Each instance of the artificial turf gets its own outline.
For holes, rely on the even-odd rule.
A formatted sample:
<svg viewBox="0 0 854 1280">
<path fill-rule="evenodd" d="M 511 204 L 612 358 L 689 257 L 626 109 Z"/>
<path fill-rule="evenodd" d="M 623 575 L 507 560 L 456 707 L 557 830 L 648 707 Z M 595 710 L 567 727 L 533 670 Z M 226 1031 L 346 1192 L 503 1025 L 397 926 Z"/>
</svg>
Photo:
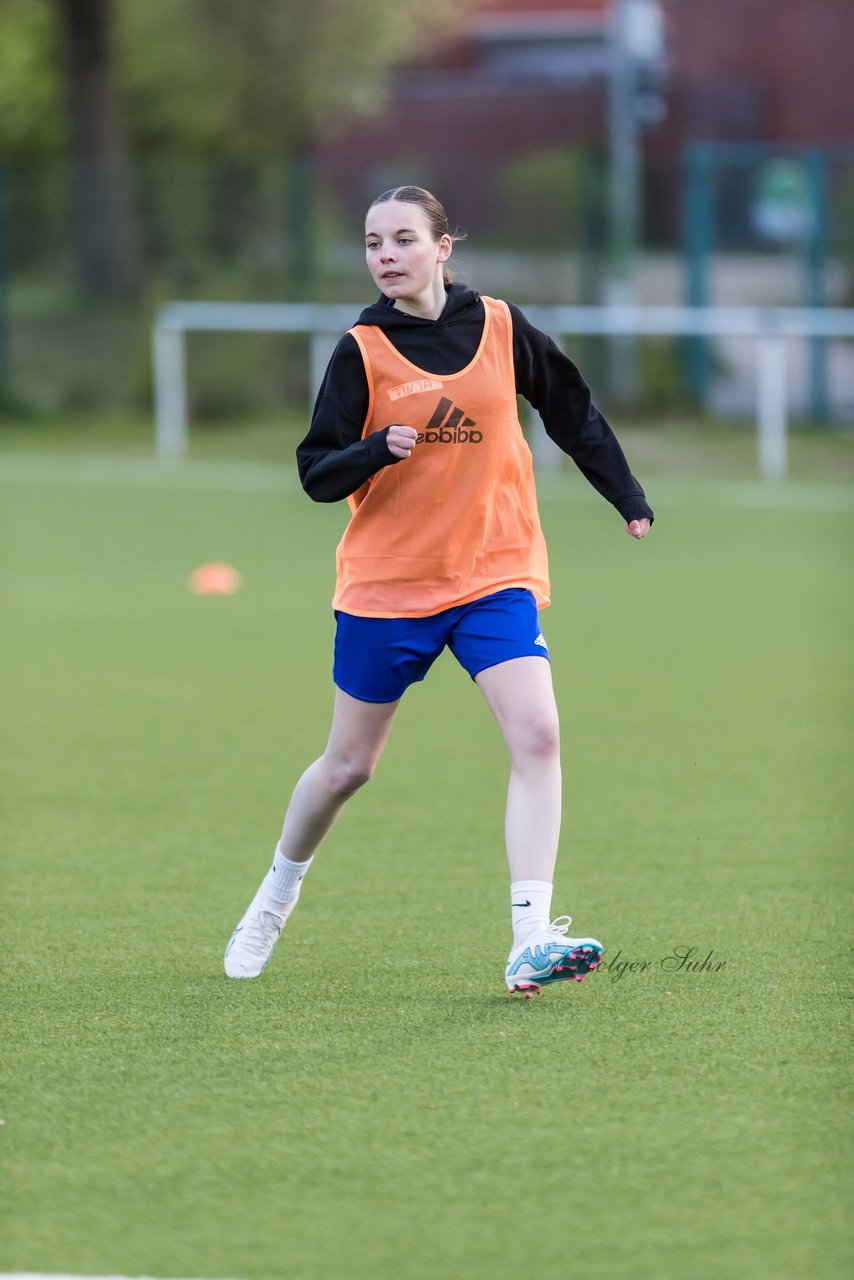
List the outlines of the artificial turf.
<svg viewBox="0 0 854 1280">
<path fill-rule="evenodd" d="M 313 866 L 299 906 L 263 978 L 235 984 L 222 976 L 222 947 L 267 866 L 294 778 L 323 749 L 331 703 L 331 564 L 344 510 L 310 505 L 287 469 L 6 460 L 0 466 L 4 608 L 2 669 L 4 976 L 2 1175 L 5 1205 L 0 1270 L 267 1280 L 506 1280 L 555 1274 L 627 1280 L 826 1280 L 851 1273 L 844 1187 L 847 1109 L 844 1091 L 847 891 L 851 824 L 851 492 L 840 486 L 648 485 L 659 519 L 646 544 L 629 541 L 617 516 L 578 481 L 556 477 L 543 486 L 542 514 L 551 550 L 554 606 L 544 617 L 563 725 L 567 812 L 554 904 L 606 945 L 602 970 L 525 1002 L 503 990 L 509 907 L 502 838 L 506 759 L 479 693 L 447 654 L 405 700 L 374 782 L 353 800 Z M 196 564 L 221 558 L 240 568 L 244 587 L 232 598 L 196 598 L 185 583 Z"/>
</svg>

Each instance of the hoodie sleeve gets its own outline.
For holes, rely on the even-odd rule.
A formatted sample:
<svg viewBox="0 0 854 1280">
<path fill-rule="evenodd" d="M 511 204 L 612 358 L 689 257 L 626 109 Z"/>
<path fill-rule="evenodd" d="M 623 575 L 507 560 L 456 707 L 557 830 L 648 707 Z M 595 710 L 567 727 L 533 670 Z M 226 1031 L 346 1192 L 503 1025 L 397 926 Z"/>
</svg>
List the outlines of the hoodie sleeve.
<svg viewBox="0 0 854 1280">
<path fill-rule="evenodd" d="M 626 521 L 642 518 L 654 519 L 641 486 L 631 472 L 621 447 L 609 424 L 593 403 L 590 390 L 577 368 L 549 337 L 534 327 L 516 306 L 508 303 L 512 318 L 514 363 L 517 389 L 540 415 L 548 435 L 576 464 L 585 477 L 601 495 L 617 509 Z"/>
<path fill-rule="evenodd" d="M 314 501 L 333 502 L 350 496 L 381 468 L 400 461 L 386 446 L 387 429 L 373 433 L 363 440 L 362 433 L 369 406 L 369 391 L 361 354 L 351 335 L 345 335 L 338 344 L 325 374 L 315 405 L 309 430 L 295 452 L 302 487 Z"/>
</svg>

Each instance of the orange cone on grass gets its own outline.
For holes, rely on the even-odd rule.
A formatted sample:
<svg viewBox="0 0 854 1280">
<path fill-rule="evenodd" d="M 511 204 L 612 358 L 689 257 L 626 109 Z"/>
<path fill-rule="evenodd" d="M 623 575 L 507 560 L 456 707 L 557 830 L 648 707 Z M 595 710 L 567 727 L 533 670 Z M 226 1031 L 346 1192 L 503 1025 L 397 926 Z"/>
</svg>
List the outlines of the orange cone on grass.
<svg viewBox="0 0 854 1280">
<path fill-rule="evenodd" d="M 211 562 L 198 566 L 189 577 L 189 588 L 194 594 L 205 595 L 231 595 L 238 591 L 241 585 L 241 578 L 239 572 L 232 566 L 226 563 L 218 562 Z"/>
</svg>

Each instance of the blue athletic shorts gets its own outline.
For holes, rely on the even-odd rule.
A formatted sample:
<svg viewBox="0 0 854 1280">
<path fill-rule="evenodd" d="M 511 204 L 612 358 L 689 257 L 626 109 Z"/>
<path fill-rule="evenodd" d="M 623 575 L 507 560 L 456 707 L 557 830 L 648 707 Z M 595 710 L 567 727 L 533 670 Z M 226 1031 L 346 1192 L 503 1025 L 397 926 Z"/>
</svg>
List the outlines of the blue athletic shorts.
<svg viewBox="0 0 854 1280">
<path fill-rule="evenodd" d="M 549 656 L 540 628 L 536 603 L 531 591 L 513 587 L 426 617 L 412 618 L 366 618 L 337 611 L 333 679 L 337 687 L 361 701 L 382 703 L 398 700 L 411 683 L 421 681 L 446 645 L 473 679 L 486 668 L 522 656 Z"/>
</svg>

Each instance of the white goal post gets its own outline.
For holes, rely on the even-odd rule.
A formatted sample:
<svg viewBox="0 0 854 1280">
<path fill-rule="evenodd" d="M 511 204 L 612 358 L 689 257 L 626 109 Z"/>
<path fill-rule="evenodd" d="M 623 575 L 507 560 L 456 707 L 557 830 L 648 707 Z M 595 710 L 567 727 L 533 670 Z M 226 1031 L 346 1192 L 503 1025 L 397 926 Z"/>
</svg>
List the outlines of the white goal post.
<svg viewBox="0 0 854 1280">
<path fill-rule="evenodd" d="M 854 309 L 639 306 L 578 307 L 574 306 L 524 306 L 525 313 L 532 323 L 558 340 L 563 336 L 694 336 L 743 338 L 757 343 L 756 415 L 757 421 L 757 467 L 762 478 L 783 478 L 787 469 L 787 347 L 790 339 L 854 337 Z M 310 386 L 316 392 L 335 344 L 361 311 L 361 305 L 330 304 L 175 302 L 162 306 L 155 318 L 152 336 L 156 454 L 163 460 L 181 459 L 186 453 L 188 420 L 185 335 L 188 331 L 269 332 L 301 333 L 309 336 Z"/>
</svg>

